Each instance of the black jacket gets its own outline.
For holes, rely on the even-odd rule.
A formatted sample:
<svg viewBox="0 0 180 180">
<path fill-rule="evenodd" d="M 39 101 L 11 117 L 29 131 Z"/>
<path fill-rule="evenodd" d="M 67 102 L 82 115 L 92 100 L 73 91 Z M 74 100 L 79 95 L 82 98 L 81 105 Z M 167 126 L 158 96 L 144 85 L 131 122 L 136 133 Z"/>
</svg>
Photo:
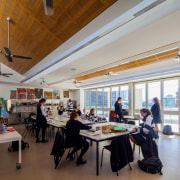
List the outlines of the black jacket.
<svg viewBox="0 0 180 180">
<path fill-rule="evenodd" d="M 161 111 L 158 103 L 155 103 L 151 108 L 152 116 L 153 114 L 153 119 L 155 124 L 159 124 L 162 123 L 161 116 Z"/>
<path fill-rule="evenodd" d="M 81 116 L 81 114 L 82 114 L 80 110 L 76 111 L 74 110 L 72 111 L 78 113 L 79 116 Z"/>
<path fill-rule="evenodd" d="M 117 102 L 115 104 L 115 108 L 116 116 L 118 114 L 121 119 L 123 118 L 122 104 Z"/>
<path fill-rule="evenodd" d="M 58 132 L 57 130 L 56 135 L 53 147 L 51 152 L 51 156 L 52 155 L 59 157 L 62 157 L 64 152 L 64 139 L 59 130 Z"/>
<path fill-rule="evenodd" d="M 116 172 L 126 166 L 128 163 L 133 162 L 134 158 L 133 157 L 133 153 L 131 145 L 129 139 L 129 135 L 122 135 L 112 140 L 111 145 L 111 156 L 110 160 L 111 164 L 111 168 L 113 172 Z"/>
<path fill-rule="evenodd" d="M 46 118 L 42 113 L 41 108 L 41 104 L 37 109 L 37 116 L 36 121 L 37 119 L 37 126 L 42 127 L 46 126 L 47 125 L 47 121 Z"/>
<path fill-rule="evenodd" d="M 68 121 L 66 127 L 66 147 L 71 147 L 80 146 L 84 141 L 84 140 L 80 135 L 80 133 L 79 135 L 81 129 L 90 129 L 91 127 L 85 125 L 80 122 L 81 121 L 75 120 L 70 120 L 72 121 Z"/>
</svg>

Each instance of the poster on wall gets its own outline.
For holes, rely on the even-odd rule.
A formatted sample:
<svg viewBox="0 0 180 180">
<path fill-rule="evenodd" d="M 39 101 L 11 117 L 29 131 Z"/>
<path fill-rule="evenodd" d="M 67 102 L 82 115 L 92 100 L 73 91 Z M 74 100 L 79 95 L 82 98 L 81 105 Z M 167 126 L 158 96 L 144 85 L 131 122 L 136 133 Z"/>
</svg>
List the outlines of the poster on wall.
<svg viewBox="0 0 180 180">
<path fill-rule="evenodd" d="M 69 91 L 63 91 L 63 94 L 64 98 L 69 98 Z"/>
<path fill-rule="evenodd" d="M 15 90 L 11 90 L 10 93 L 10 99 L 17 99 L 17 91 Z"/>
<path fill-rule="evenodd" d="M 34 94 L 27 94 L 27 100 L 34 100 L 35 96 Z"/>
<path fill-rule="evenodd" d="M 35 94 L 35 90 L 33 89 L 27 89 L 27 94 Z"/>
<path fill-rule="evenodd" d="M 39 99 L 43 98 L 43 89 L 35 88 L 35 99 Z"/>
<path fill-rule="evenodd" d="M 26 99 L 26 94 L 18 94 L 17 98 L 18 96 L 18 99 Z"/>
<path fill-rule="evenodd" d="M 47 99 L 52 99 L 52 92 L 46 91 L 44 91 L 44 98 Z"/>
<path fill-rule="evenodd" d="M 53 99 L 60 99 L 60 91 L 58 90 L 54 90 L 53 89 L 52 94 Z"/>
<path fill-rule="evenodd" d="M 26 94 L 26 88 L 17 88 L 17 93 L 20 94 Z"/>
</svg>

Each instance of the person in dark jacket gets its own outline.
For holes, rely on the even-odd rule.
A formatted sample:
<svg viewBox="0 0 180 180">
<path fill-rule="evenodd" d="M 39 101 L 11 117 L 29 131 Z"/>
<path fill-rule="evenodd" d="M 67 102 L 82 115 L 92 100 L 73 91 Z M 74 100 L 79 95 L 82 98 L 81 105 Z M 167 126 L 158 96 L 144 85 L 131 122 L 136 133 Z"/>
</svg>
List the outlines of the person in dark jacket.
<svg viewBox="0 0 180 180">
<path fill-rule="evenodd" d="M 45 140 L 45 133 L 47 125 L 47 121 L 46 117 L 48 116 L 46 113 L 44 106 L 44 105 L 46 102 L 46 101 L 43 97 L 39 102 L 37 106 L 37 119 L 36 117 L 37 123 L 36 138 L 36 143 L 42 142 L 43 143 L 47 142 L 49 141 Z M 39 134 L 41 127 L 42 129 L 42 141 L 39 140 Z"/>
<path fill-rule="evenodd" d="M 64 110 L 65 111 L 63 106 L 60 106 L 60 108 L 58 112 L 59 115 L 63 115 Z"/>
<path fill-rule="evenodd" d="M 122 103 L 121 105 L 122 98 L 120 97 L 119 96 L 115 104 L 115 112 L 116 114 L 117 122 L 121 122 L 121 121 L 123 118 Z"/>
<path fill-rule="evenodd" d="M 161 106 L 158 98 L 156 97 L 152 99 L 154 100 L 153 101 L 154 105 L 151 107 L 151 111 L 153 116 L 154 124 L 155 122 L 155 127 L 156 131 L 159 131 L 158 124 L 161 124 L 162 123 L 161 116 Z"/>
<path fill-rule="evenodd" d="M 67 123 L 66 128 L 66 147 L 74 147 L 74 148 L 71 153 L 69 153 L 67 157 L 71 160 L 74 160 L 74 153 L 77 151 L 81 149 L 81 152 L 77 160 L 77 165 L 81 164 L 85 164 L 86 162 L 87 161 L 83 159 L 83 155 L 85 154 L 89 147 L 89 143 L 83 138 L 79 135 L 81 129 L 88 129 L 92 128 L 83 124 L 79 121 L 79 116 L 76 112 L 72 112 L 70 115 L 70 119 Z"/>
<path fill-rule="evenodd" d="M 80 117 L 82 113 L 81 112 L 77 107 L 76 105 L 73 109 L 75 110 L 73 112 L 79 113 L 78 114 Z"/>
</svg>

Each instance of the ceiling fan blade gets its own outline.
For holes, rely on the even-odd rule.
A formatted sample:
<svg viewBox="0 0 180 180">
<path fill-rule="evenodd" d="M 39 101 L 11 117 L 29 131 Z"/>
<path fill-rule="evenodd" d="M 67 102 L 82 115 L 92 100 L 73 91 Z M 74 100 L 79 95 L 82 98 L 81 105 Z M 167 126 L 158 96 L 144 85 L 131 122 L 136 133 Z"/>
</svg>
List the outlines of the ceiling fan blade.
<svg viewBox="0 0 180 180">
<path fill-rule="evenodd" d="M 12 57 L 8 55 L 5 54 L 5 57 L 9 60 L 7 61 L 12 62 Z"/>
<path fill-rule="evenodd" d="M 43 0 L 44 7 L 45 15 L 49 15 L 49 16 L 54 14 L 53 7 L 53 0 Z"/>
<path fill-rule="evenodd" d="M 1 75 L 5 77 L 9 77 L 11 76 L 5 75 Z"/>
<path fill-rule="evenodd" d="M 12 57 L 16 58 L 27 59 L 33 59 L 30 57 L 28 57 L 16 55 L 12 55 Z"/>
<path fill-rule="evenodd" d="M 9 48 L 5 47 L 4 48 L 5 52 L 9 55 L 11 55 L 11 52 Z"/>
<path fill-rule="evenodd" d="M 3 76 L 7 76 L 14 75 L 12 73 L 2 73 Z"/>
</svg>

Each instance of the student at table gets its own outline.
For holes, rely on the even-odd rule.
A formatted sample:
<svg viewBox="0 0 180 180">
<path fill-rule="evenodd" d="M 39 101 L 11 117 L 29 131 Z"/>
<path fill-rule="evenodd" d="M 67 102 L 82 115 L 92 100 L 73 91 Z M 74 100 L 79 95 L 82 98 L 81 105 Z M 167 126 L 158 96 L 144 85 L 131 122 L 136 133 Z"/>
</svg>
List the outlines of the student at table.
<svg viewBox="0 0 180 180">
<path fill-rule="evenodd" d="M 47 108 L 46 114 L 49 116 L 51 112 L 50 108 Z"/>
<path fill-rule="evenodd" d="M 47 123 L 47 118 L 46 120 L 47 115 L 45 110 L 44 105 L 46 102 L 47 101 L 43 98 L 42 98 L 37 105 L 37 123 L 36 138 L 36 143 L 43 142 L 41 143 L 45 143 L 49 141 L 45 140 L 45 135 Z M 42 130 L 42 141 L 39 140 L 39 134 L 41 128 Z"/>
<path fill-rule="evenodd" d="M 81 116 L 82 119 L 88 119 L 89 115 L 86 111 L 87 110 L 83 109 L 83 114 Z"/>
<path fill-rule="evenodd" d="M 76 105 L 73 109 L 75 110 L 73 112 L 79 113 L 78 114 L 80 117 L 82 113 L 81 112 L 77 107 Z"/>
<path fill-rule="evenodd" d="M 158 98 L 156 97 L 152 99 L 154 100 L 153 101 L 154 105 L 151 107 L 151 111 L 153 116 L 154 124 L 155 122 L 155 127 L 156 131 L 159 131 L 158 124 L 161 124 L 162 123 L 161 116 L 161 106 Z"/>
<path fill-rule="evenodd" d="M 95 111 L 93 107 L 90 111 L 89 118 L 90 121 L 97 122 L 98 121 L 98 117 L 95 115 Z"/>
<path fill-rule="evenodd" d="M 122 99 L 123 98 L 119 97 L 118 98 L 114 106 L 115 106 L 115 110 L 117 121 L 117 122 L 121 122 L 122 118 L 123 120 L 123 115 L 122 104 L 121 103 Z"/>
<path fill-rule="evenodd" d="M 59 115 L 62 115 L 64 111 L 65 111 L 63 106 L 60 106 L 60 108 L 58 112 Z"/>
<path fill-rule="evenodd" d="M 130 137 L 131 141 L 140 146 L 142 146 L 145 142 L 146 138 L 149 133 L 155 126 L 151 113 L 149 109 L 144 108 L 140 110 L 140 113 L 143 118 L 142 120 L 143 122 L 142 126 L 133 129 L 134 132 L 138 132 L 137 133 L 131 134 Z"/>
<path fill-rule="evenodd" d="M 77 160 L 77 165 L 81 164 L 85 164 L 86 162 L 87 161 L 83 159 L 84 154 L 86 153 L 89 147 L 89 143 L 83 138 L 79 135 L 81 129 L 88 129 L 92 128 L 83 124 L 79 121 L 79 116 L 76 112 L 72 112 L 70 115 L 70 119 L 67 123 L 66 128 L 66 147 L 74 147 L 74 148 L 71 153 L 68 154 L 68 158 L 71 160 L 74 160 L 74 153 L 79 150 L 81 149 L 81 152 Z"/>
<path fill-rule="evenodd" d="M 73 104 L 70 98 L 69 101 L 68 106 L 69 112 L 72 112 L 73 110 Z"/>
</svg>

